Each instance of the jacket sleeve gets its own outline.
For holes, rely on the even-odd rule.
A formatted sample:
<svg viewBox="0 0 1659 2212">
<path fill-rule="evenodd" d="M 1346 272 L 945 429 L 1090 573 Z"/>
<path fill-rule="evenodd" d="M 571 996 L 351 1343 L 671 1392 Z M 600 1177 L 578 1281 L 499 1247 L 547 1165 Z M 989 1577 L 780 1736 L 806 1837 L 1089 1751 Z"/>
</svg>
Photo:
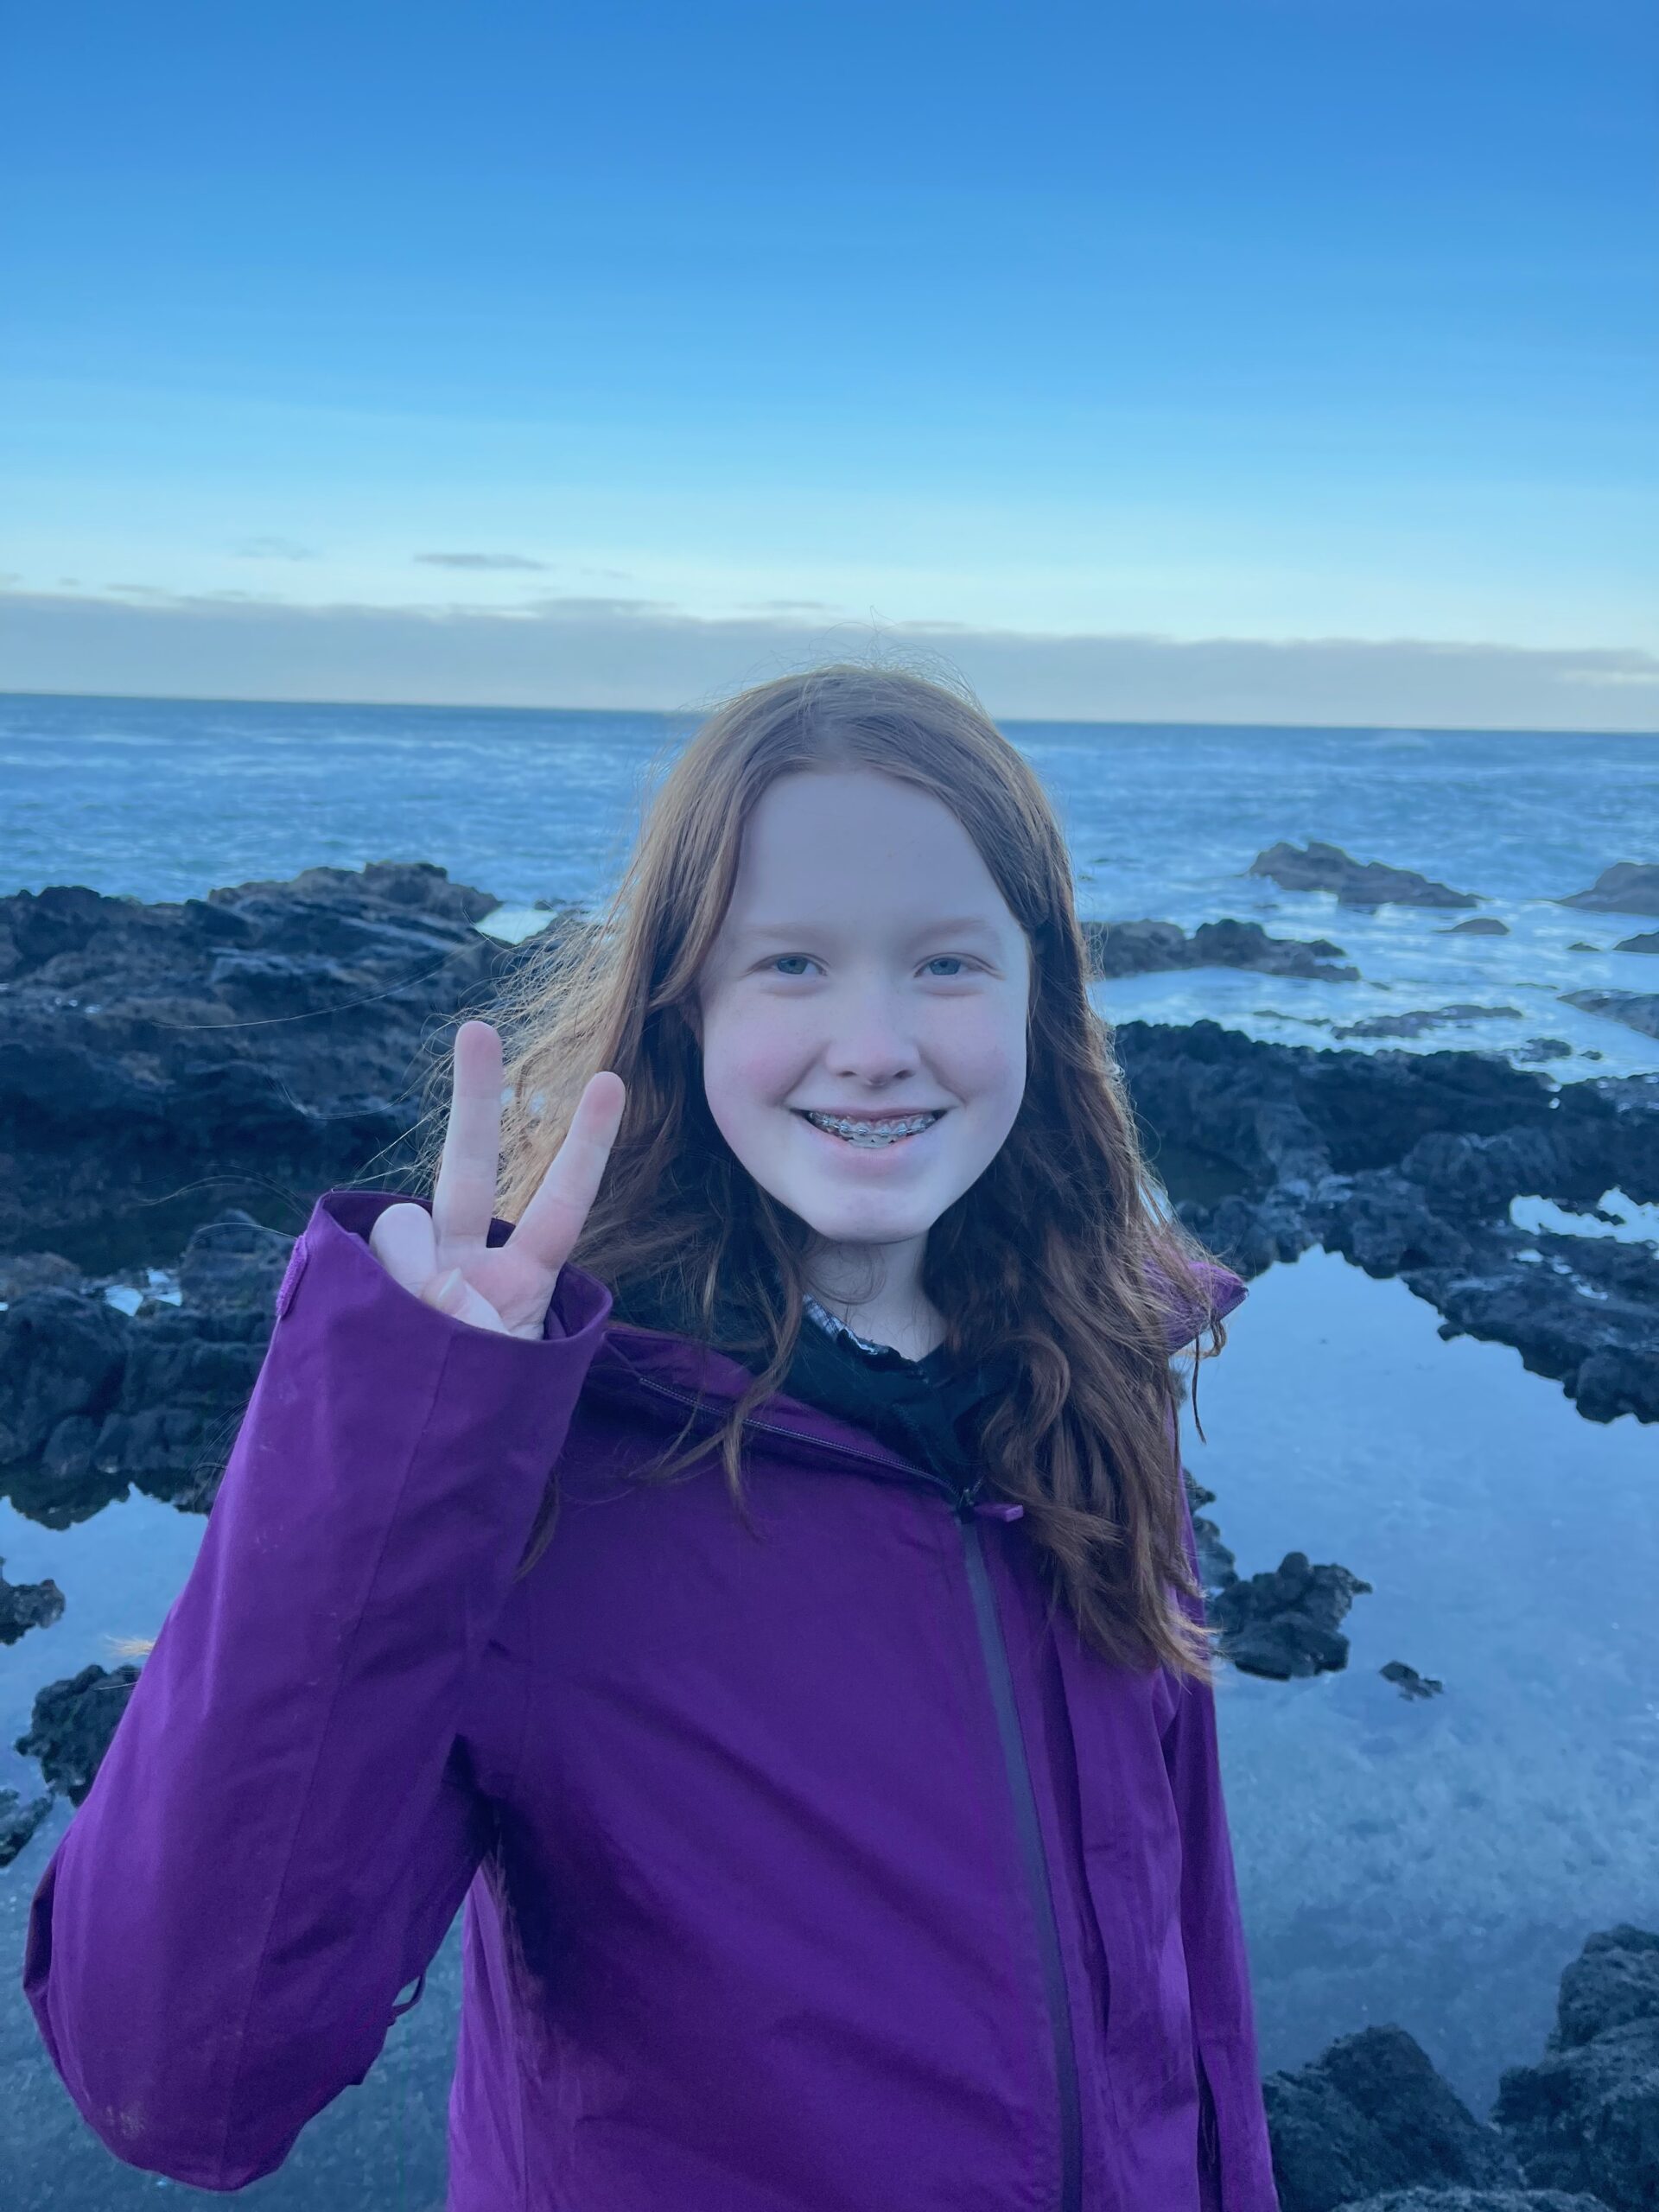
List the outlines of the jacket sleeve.
<svg viewBox="0 0 1659 2212">
<path fill-rule="evenodd" d="M 1258 2062 L 1249 1971 L 1220 1771 L 1214 1690 L 1189 1679 L 1178 1681 L 1173 1711 L 1163 1732 L 1164 1758 L 1182 1836 L 1181 1915 L 1200 2095 L 1199 2159 L 1201 2212 L 1279 2212 Z M 1181 1470 L 1185 1545 L 1195 1580 L 1198 1574 L 1196 1541 Z M 1192 1618 L 1204 1618 L 1202 1601 L 1181 1598 L 1182 1609 Z"/>
<path fill-rule="evenodd" d="M 332 1191 L 318 1201 L 278 1293 L 274 1331 L 190 1573 L 137 1681 L 92 1788 L 60 1840 L 30 1904 L 22 1984 L 53 2062 L 87 2124 L 124 2162 L 207 2190 L 233 2190 L 280 2166 L 308 2120 L 366 2073 L 384 2044 L 400 1990 L 425 1973 L 488 1847 L 492 1815 L 459 1736 L 467 1691 L 503 1607 L 611 1306 L 608 1291 L 577 1268 L 563 1269 L 540 1341 L 484 1331 L 429 1308 L 394 1281 L 366 1246 L 367 1230 L 395 1194 Z"/>
</svg>

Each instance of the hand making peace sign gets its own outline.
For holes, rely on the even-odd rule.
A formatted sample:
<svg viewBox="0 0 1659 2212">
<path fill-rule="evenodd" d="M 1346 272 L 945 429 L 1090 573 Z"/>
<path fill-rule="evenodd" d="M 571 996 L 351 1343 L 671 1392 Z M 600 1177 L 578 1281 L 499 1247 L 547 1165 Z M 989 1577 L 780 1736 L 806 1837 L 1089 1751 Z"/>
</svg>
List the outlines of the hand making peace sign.
<svg viewBox="0 0 1659 2212">
<path fill-rule="evenodd" d="M 563 1141 L 506 1243 L 491 1249 L 486 1241 L 494 1207 L 500 1151 L 503 1058 L 500 1037 L 487 1021 L 463 1022 L 455 1036 L 452 1108 L 430 1211 L 409 1201 L 388 1206 L 376 1220 L 367 1242 L 386 1272 L 425 1303 L 476 1326 L 539 1340 L 558 1274 L 575 1244 L 595 1198 L 619 1128 L 626 1095 L 621 1078 L 610 1070 L 598 1072 L 587 1083 Z"/>
</svg>

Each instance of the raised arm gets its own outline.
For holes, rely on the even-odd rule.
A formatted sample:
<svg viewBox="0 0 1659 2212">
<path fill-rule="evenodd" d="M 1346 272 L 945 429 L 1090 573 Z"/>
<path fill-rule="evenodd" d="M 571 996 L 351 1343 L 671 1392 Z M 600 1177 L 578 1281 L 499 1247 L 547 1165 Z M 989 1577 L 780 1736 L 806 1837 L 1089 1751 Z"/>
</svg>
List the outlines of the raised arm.
<svg viewBox="0 0 1659 2212">
<path fill-rule="evenodd" d="M 277 1321 L 191 1573 L 163 1624 L 94 1782 L 34 1892 L 22 1980 L 44 2041 L 79 2110 L 112 2152 L 130 2164 L 207 2190 L 232 2190 L 279 2166 L 307 2120 L 366 2072 L 382 2047 L 403 1988 L 425 1971 L 487 1848 L 493 1817 L 486 1777 L 474 1773 L 461 1719 L 609 1313 L 609 1292 L 579 1269 L 555 1268 L 532 1333 L 461 1319 L 398 1282 L 369 1243 L 384 1213 L 412 1205 L 389 1194 L 332 1192 L 318 1201 L 279 1293 Z M 471 1276 L 511 1292 L 511 1276 L 486 1267 L 523 1229 L 488 1219 L 487 1198 Z M 518 1273 L 531 1283 L 551 1249 L 543 1243 Z M 562 1195 L 598 1176 L 590 1158 Z"/>
</svg>

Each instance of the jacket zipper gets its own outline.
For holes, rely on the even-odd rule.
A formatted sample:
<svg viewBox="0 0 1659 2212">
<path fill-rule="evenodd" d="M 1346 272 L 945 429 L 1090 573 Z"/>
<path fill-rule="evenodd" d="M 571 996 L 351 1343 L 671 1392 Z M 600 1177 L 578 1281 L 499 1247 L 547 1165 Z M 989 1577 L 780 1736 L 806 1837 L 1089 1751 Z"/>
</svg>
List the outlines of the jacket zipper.
<svg viewBox="0 0 1659 2212">
<path fill-rule="evenodd" d="M 1018 1713 L 1006 1640 L 988 1567 L 975 1505 L 983 1484 L 978 1481 L 964 1491 L 911 1462 L 811 1436 L 802 1431 L 750 1415 L 741 1425 L 911 1475 L 947 1498 L 961 1532 L 964 1559 L 1041 1956 L 1045 1996 L 1052 2038 L 1060 2114 L 1061 2158 L 1059 2212 L 1081 2212 L 1080 2120 L 1076 2056 L 1048 1861 L 1036 1809 L 1028 1754 Z M 702 1402 L 633 1370 L 635 1381 L 696 1410 Z"/>
<path fill-rule="evenodd" d="M 971 1491 L 963 1491 L 956 1510 L 1004 1758 L 1042 1961 L 1045 1990 L 1053 2040 L 1061 2121 L 1060 2212 L 1080 2212 L 1080 2133 L 1076 2060 L 1049 1868 L 1037 1814 L 1027 1748 L 1019 1718 L 1004 1633 L 984 1555 L 982 1529 L 973 1510 Z"/>
</svg>

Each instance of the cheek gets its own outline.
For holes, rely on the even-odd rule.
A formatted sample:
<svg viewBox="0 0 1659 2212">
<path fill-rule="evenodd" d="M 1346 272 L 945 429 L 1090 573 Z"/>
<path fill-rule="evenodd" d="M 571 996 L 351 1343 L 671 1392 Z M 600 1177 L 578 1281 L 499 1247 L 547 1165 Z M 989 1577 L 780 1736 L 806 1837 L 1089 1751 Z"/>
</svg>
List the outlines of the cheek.
<svg viewBox="0 0 1659 2212">
<path fill-rule="evenodd" d="M 1024 1023 L 1012 1024 L 987 1010 L 985 1018 L 952 1025 L 938 1038 L 933 1061 L 942 1075 L 965 1099 L 988 1103 L 1001 1099 L 1013 1106 L 1023 1093 L 1026 1074 Z"/>
<path fill-rule="evenodd" d="M 706 1026 L 703 1057 L 704 1087 L 711 1111 L 722 1128 L 728 1118 L 734 1122 L 778 1105 L 799 1081 L 801 1057 L 787 1033 L 786 1025 L 715 1020 Z"/>
</svg>

